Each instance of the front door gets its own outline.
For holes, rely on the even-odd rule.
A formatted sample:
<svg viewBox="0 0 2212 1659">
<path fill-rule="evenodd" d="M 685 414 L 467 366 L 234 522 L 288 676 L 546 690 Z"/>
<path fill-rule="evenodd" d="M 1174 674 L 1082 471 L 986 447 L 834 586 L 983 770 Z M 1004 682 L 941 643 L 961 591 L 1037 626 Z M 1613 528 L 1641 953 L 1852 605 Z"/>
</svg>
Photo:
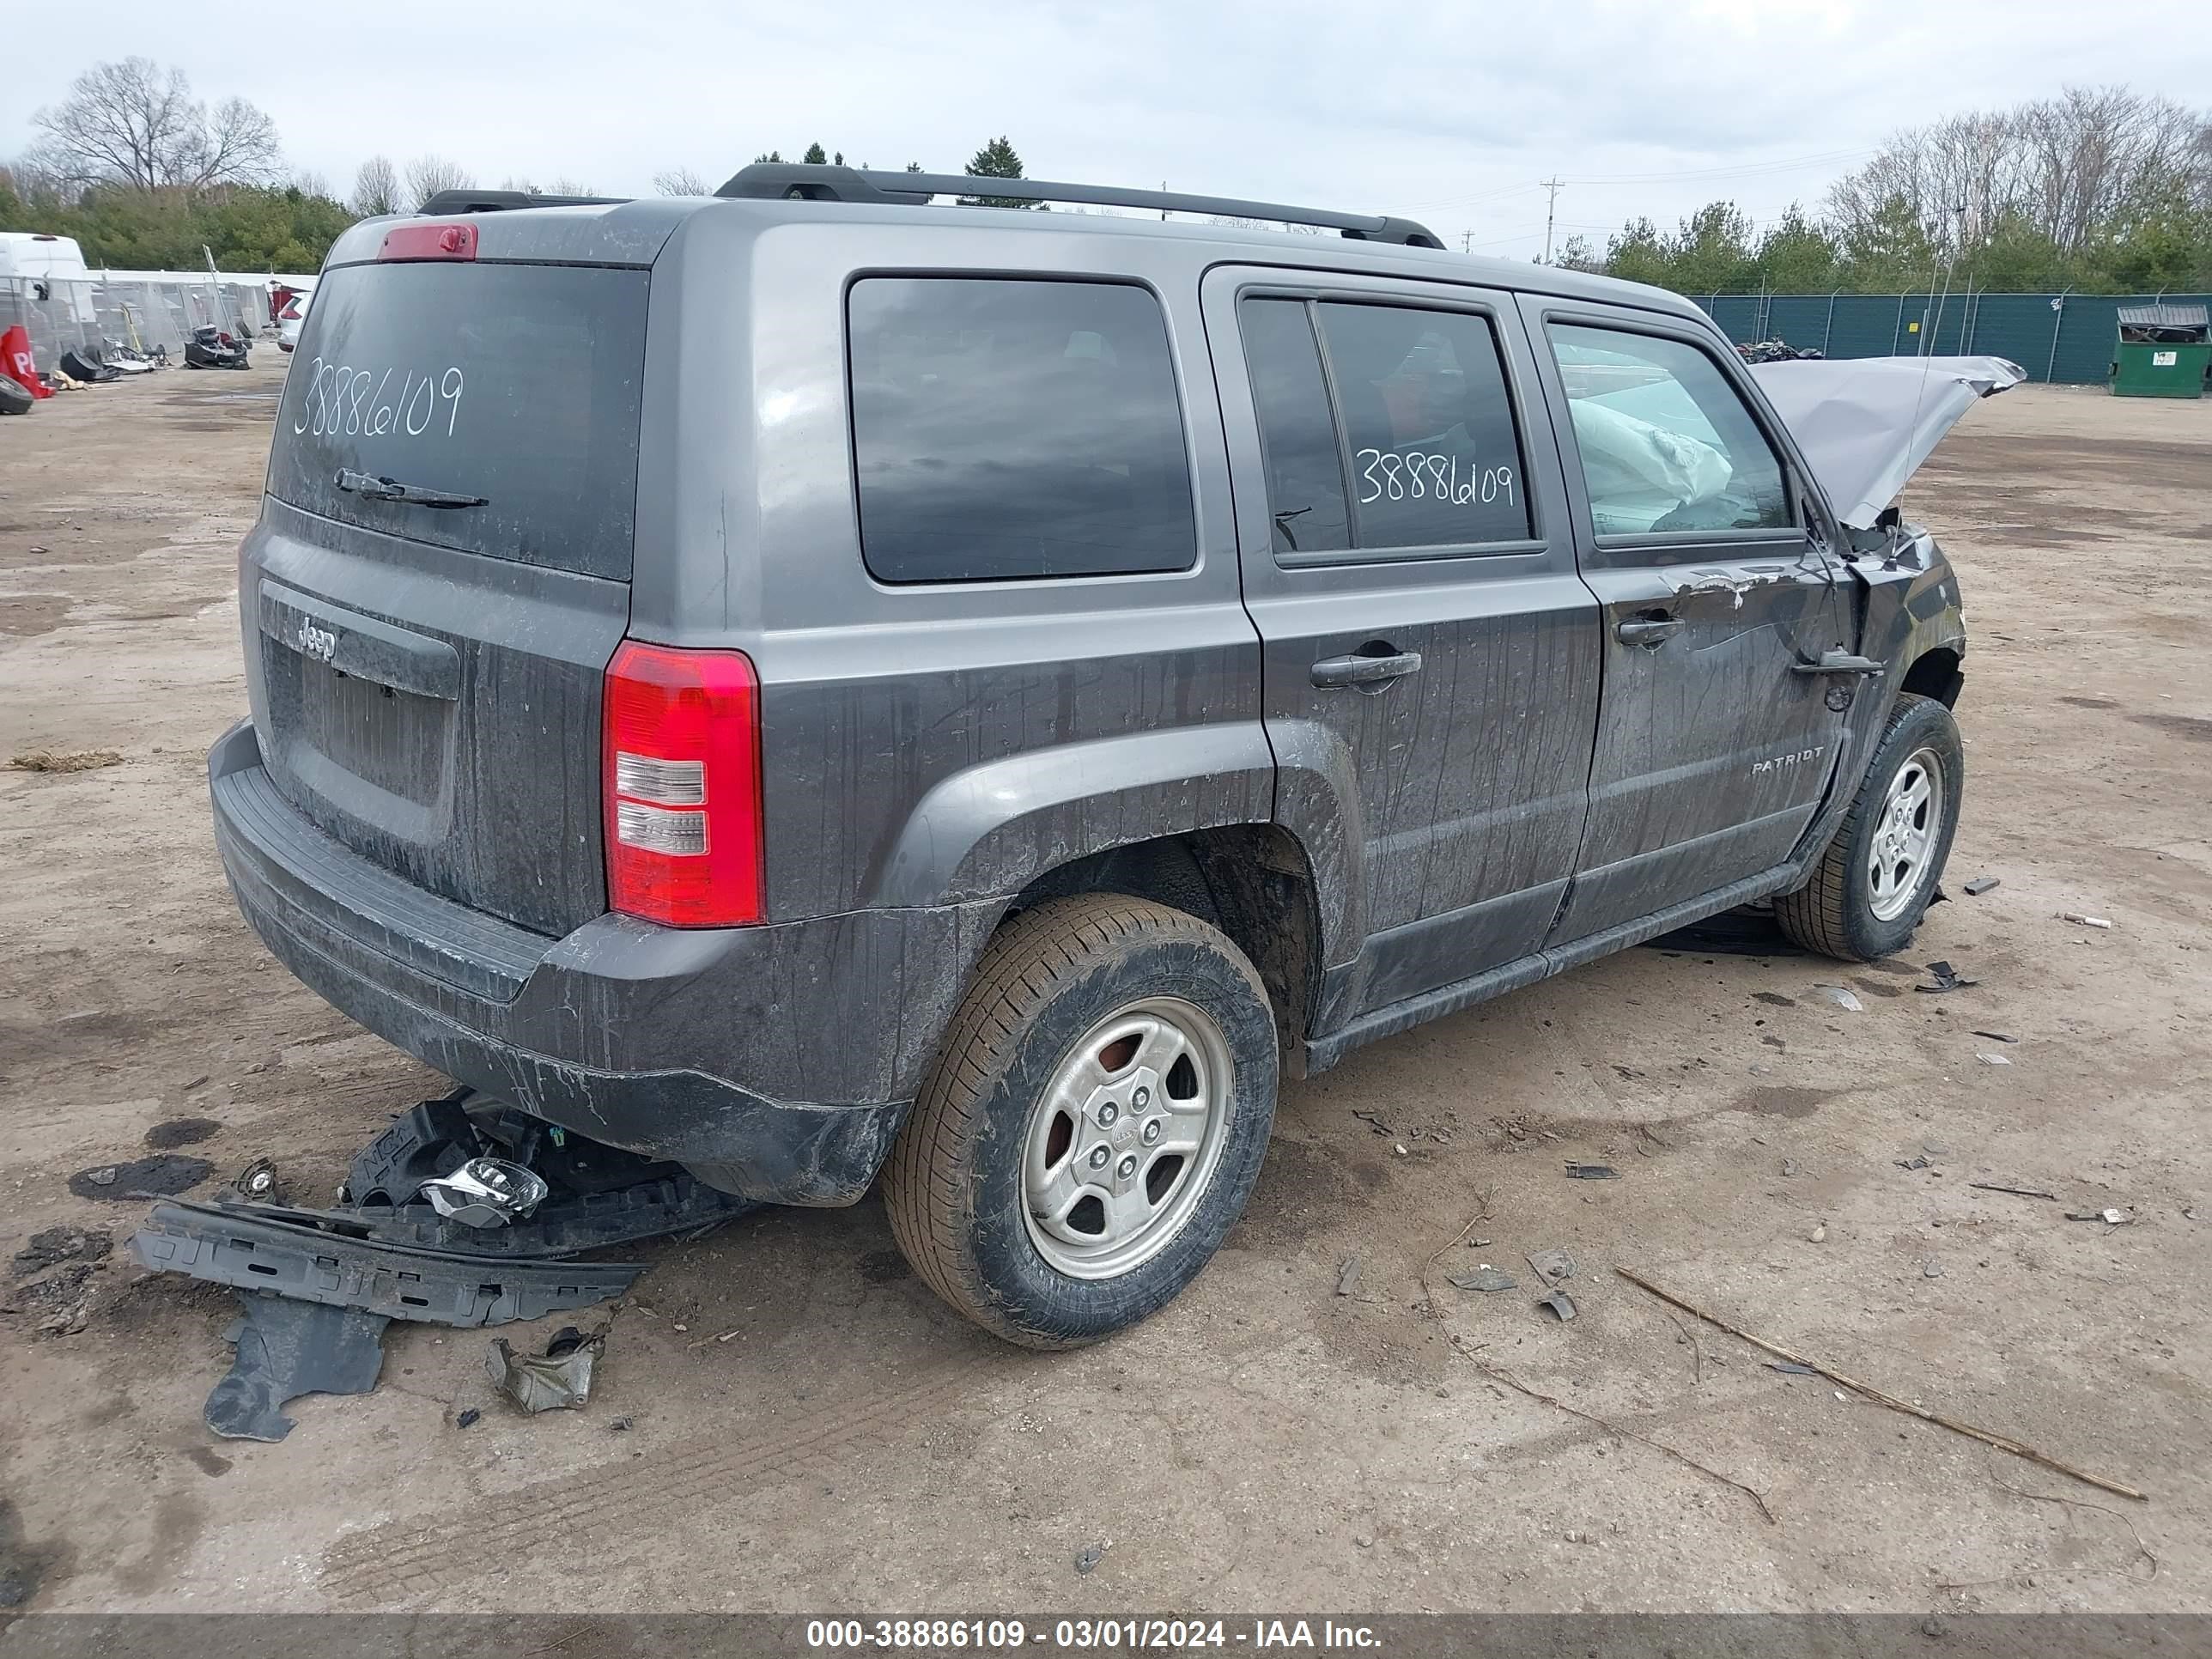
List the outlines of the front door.
<svg viewBox="0 0 2212 1659">
<path fill-rule="evenodd" d="M 1795 484 L 1791 461 L 1744 392 L 1741 368 L 1705 331 L 1645 313 L 1531 298 L 1522 301 L 1551 394 L 1575 513 L 1583 577 L 1599 599 L 1604 684 L 1584 836 L 1571 897 L 1550 938 L 1567 945 L 1783 864 L 1820 805 L 1836 763 L 1852 679 L 1801 672 L 1831 650 L 1849 651 L 1851 623 L 1814 494 Z"/>
<path fill-rule="evenodd" d="M 1575 572 L 1563 480 L 1547 441 L 1523 441 L 1545 422 L 1528 338 L 1508 296 L 1474 289 L 1335 274 L 1223 269 L 1207 277 L 1206 314 L 1232 453 L 1245 602 L 1262 639 L 1263 713 L 1278 763 L 1278 817 L 1297 834 L 1347 902 L 1325 939 L 1320 1030 L 1535 951 L 1558 908 L 1579 844 L 1599 684 L 1595 605 Z"/>
</svg>

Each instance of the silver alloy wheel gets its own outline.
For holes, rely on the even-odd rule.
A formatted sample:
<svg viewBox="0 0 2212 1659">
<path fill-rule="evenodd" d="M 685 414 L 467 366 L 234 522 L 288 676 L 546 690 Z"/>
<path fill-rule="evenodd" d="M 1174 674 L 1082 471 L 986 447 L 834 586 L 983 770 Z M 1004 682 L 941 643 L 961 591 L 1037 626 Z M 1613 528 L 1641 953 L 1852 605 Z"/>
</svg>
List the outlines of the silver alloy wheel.
<svg viewBox="0 0 2212 1659">
<path fill-rule="evenodd" d="M 1876 920 L 1887 922 L 1896 920 L 1911 908 L 1930 868 L 1943 825 L 1945 785 L 1940 761 L 1931 748 L 1916 750 L 1893 776 L 1874 832 L 1869 858 L 1870 907 Z"/>
<path fill-rule="evenodd" d="M 1233 1064 L 1226 1038 L 1210 1016 L 1181 998 L 1153 997 L 1130 1003 L 1098 1023 L 1070 1049 L 1033 1109 L 1023 1138 L 1023 1210 L 1030 1240 L 1050 1267 L 1073 1278 L 1094 1280 L 1119 1277 L 1152 1259 L 1171 1243 L 1199 1206 L 1221 1152 L 1232 1113 Z"/>
</svg>

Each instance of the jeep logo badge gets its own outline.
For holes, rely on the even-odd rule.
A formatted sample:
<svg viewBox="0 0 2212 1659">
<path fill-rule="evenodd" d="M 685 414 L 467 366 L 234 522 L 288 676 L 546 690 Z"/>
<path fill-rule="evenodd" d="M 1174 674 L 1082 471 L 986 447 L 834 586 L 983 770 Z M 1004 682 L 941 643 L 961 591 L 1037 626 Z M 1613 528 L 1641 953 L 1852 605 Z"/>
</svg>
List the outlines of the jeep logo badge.
<svg viewBox="0 0 2212 1659">
<path fill-rule="evenodd" d="M 337 636 L 334 631 L 318 628 L 311 622 L 302 617 L 300 623 L 295 641 L 298 649 L 304 654 L 329 664 L 334 660 Z"/>
</svg>

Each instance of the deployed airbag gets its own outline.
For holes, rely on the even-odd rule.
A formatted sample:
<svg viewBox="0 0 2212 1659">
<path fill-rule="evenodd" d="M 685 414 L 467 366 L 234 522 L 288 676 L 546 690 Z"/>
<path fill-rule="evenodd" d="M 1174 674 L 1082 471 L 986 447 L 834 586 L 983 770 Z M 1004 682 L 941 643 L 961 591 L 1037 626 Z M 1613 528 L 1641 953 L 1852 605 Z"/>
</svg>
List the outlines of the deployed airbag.
<svg viewBox="0 0 2212 1659">
<path fill-rule="evenodd" d="M 2027 377 L 2021 366 L 1995 356 L 1781 361 L 1752 365 L 1749 371 L 1786 425 L 1844 526 L 1869 529 L 1940 441 L 1976 402 L 2017 384 Z"/>
</svg>

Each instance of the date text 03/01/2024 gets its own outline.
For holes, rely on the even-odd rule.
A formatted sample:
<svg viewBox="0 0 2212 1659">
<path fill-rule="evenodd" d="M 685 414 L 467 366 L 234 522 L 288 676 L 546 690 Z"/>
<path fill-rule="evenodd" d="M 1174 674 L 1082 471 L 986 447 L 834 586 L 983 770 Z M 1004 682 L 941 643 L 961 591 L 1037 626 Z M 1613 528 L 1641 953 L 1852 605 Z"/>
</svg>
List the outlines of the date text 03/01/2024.
<svg viewBox="0 0 2212 1659">
<path fill-rule="evenodd" d="M 1066 1650 L 1146 1649 L 1169 1651 L 1240 1649 L 1255 1654 L 1319 1650 L 1378 1651 L 1381 1640 L 1370 1626 L 1301 1619 L 1256 1619 L 1240 1629 L 1220 1619 L 1073 1619 L 1044 1620 L 933 1618 L 887 1620 L 834 1619 L 809 1620 L 805 1632 L 806 1645 L 816 1650 L 1013 1651 L 1032 1644 Z"/>
</svg>

